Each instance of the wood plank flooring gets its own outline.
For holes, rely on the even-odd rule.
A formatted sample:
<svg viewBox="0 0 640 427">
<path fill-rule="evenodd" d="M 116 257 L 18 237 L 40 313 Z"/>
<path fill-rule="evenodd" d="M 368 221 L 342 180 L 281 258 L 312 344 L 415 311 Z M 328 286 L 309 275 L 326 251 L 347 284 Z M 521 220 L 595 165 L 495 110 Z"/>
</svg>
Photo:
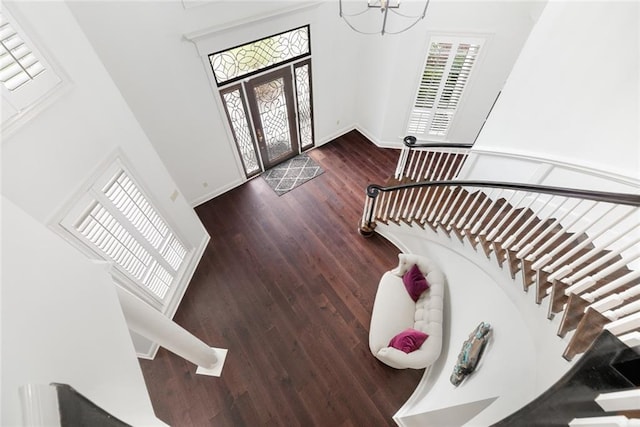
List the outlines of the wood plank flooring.
<svg viewBox="0 0 640 427">
<path fill-rule="evenodd" d="M 423 371 L 392 369 L 378 362 L 368 350 L 368 331 L 373 301 L 380 275 L 397 264 L 398 248 L 376 235 L 366 240 L 357 233 L 366 186 L 371 183 L 384 183 L 393 172 L 399 151 L 378 148 L 354 131 L 308 153 L 326 172 L 279 198 L 262 178 L 256 178 L 225 194 L 198 207 L 196 211 L 211 236 L 211 240 L 174 320 L 210 345 L 230 349 L 220 378 L 195 375 L 195 366 L 161 348 L 154 361 L 140 360 L 156 415 L 171 426 L 376 426 L 395 425 L 391 417 L 408 398 L 419 382 Z"/>
</svg>

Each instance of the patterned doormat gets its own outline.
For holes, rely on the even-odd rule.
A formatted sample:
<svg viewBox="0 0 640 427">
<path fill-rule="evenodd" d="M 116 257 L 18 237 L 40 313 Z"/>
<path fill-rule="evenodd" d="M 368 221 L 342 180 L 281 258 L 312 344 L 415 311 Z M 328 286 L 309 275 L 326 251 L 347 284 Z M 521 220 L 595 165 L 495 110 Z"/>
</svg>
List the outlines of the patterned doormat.
<svg viewBox="0 0 640 427">
<path fill-rule="evenodd" d="M 291 159 L 277 165 L 263 173 L 262 176 L 272 189 L 280 196 L 286 193 L 300 185 L 324 173 L 324 170 L 311 159 L 305 152 Z"/>
</svg>

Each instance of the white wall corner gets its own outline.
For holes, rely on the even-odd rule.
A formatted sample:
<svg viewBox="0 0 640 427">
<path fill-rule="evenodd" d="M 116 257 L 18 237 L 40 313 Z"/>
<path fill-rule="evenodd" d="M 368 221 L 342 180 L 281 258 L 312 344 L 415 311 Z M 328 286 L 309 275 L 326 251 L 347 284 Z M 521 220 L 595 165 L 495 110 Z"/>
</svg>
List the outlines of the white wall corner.
<svg viewBox="0 0 640 427">
<path fill-rule="evenodd" d="M 213 190 L 190 201 L 190 206 L 194 208 L 207 202 L 227 192 L 232 190 L 248 181 L 241 178 L 219 187 Z"/>
<path fill-rule="evenodd" d="M 399 137 L 399 140 L 397 142 L 387 141 L 382 140 L 374 136 L 372 132 L 371 132 L 364 126 L 360 124 L 356 124 L 354 128 L 361 133 L 366 137 L 379 148 L 383 148 L 402 149 L 403 147 L 402 137 Z"/>
</svg>

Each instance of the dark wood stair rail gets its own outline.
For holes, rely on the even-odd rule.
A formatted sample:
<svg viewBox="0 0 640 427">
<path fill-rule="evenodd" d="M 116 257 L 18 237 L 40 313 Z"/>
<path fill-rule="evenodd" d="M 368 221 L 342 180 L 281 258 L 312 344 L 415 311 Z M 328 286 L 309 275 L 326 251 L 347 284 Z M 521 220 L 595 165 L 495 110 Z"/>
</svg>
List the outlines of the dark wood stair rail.
<svg viewBox="0 0 640 427">
<path fill-rule="evenodd" d="M 568 360 L 587 349 L 610 319 L 588 306 L 595 301 L 577 293 L 565 294 L 568 284 L 554 278 L 544 266 L 555 260 L 548 259 L 544 262 L 526 256 L 518 246 L 515 251 L 503 242 L 491 239 L 492 233 L 482 233 L 479 229 L 498 229 L 502 232 L 510 231 L 516 222 L 523 225 L 530 236 L 539 235 L 536 249 L 545 250 L 545 257 L 555 249 L 556 258 L 564 264 L 581 259 L 583 266 L 596 260 L 614 258 L 597 271 L 614 270 L 603 283 L 625 280 L 625 286 L 599 296 L 601 299 L 640 284 L 639 273 L 626 269 L 611 269 L 612 264 L 624 264 L 619 256 L 615 258 L 605 249 L 594 248 L 587 233 L 576 234 L 564 230 L 561 220 L 549 217 L 542 219 L 537 218 L 537 213 L 527 208 L 510 206 L 503 196 L 493 200 L 477 189 L 502 190 L 511 190 L 512 194 L 525 192 L 520 201 L 528 195 L 548 195 L 565 198 L 560 207 L 568 200 L 577 200 L 575 207 L 583 201 L 601 202 L 614 206 L 640 207 L 640 195 L 507 182 L 463 180 L 451 180 L 411 182 L 391 186 L 371 185 L 367 186 L 367 197 L 359 231 L 364 236 L 373 235 L 376 225 L 376 221 L 415 224 L 423 228 L 428 225 L 436 232 L 454 233 L 462 242 L 465 237 L 475 249 L 479 244 L 488 258 L 493 251 L 501 268 L 506 261 L 513 279 L 518 271 L 522 271 L 523 287 L 526 292 L 531 285 L 536 284 L 536 301 L 539 305 L 546 296 L 551 295 L 549 318 L 563 311 L 563 317 L 557 335 L 564 336 L 568 331 L 576 330 L 563 356 Z M 471 220 L 465 219 L 461 226 L 456 217 L 447 223 L 440 220 L 441 214 L 452 209 L 474 211 Z M 381 194 L 388 195 L 382 201 L 385 212 L 380 218 L 375 218 L 376 202 Z M 640 296 L 635 291 L 628 302 L 640 301 Z M 554 230 L 545 236 L 539 230 L 546 227 Z M 425 189 L 434 189 L 430 194 L 426 193 L 420 194 Z M 621 217 L 627 217 L 636 212 L 634 209 Z M 432 208 L 438 215 L 428 212 Z M 510 226 L 504 226 L 509 221 L 513 221 Z M 462 192 L 466 192 L 466 197 L 461 197 Z M 396 213 L 388 216 L 389 210 Z M 473 194 L 468 188 L 477 190 Z"/>
<path fill-rule="evenodd" d="M 468 150 L 472 148 L 474 144 L 462 143 L 417 143 L 417 139 L 413 136 L 406 136 L 403 140 L 403 144 L 407 149 L 400 155 L 402 156 L 398 165 L 404 170 L 396 171 L 396 178 L 400 179 L 405 174 L 407 166 L 406 159 L 411 155 L 411 150 L 423 148 L 430 149 L 444 149 L 448 150 L 455 149 Z M 463 155 L 459 160 L 462 165 L 467 155 Z"/>
<path fill-rule="evenodd" d="M 640 207 L 640 195 L 624 193 L 617 193 L 596 191 L 529 184 L 512 183 L 492 181 L 452 180 L 444 181 L 426 181 L 402 184 L 385 187 L 376 184 L 372 184 L 367 187 L 366 194 L 370 199 L 375 200 L 381 192 L 391 192 L 404 189 L 434 187 L 444 187 L 451 186 L 476 188 L 474 187 L 514 190 L 555 195 L 588 200 Z M 360 232 L 365 236 L 371 235 L 375 226 L 373 222 L 373 213 L 375 209 L 375 202 L 370 205 L 366 223 L 362 225 Z"/>
</svg>

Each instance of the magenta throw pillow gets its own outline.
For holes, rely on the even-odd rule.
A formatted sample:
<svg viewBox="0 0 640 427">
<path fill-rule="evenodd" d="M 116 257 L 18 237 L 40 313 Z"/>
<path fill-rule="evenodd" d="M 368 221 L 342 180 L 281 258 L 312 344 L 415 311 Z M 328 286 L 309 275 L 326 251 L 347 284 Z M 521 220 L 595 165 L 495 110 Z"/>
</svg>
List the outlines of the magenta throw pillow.
<svg viewBox="0 0 640 427">
<path fill-rule="evenodd" d="M 409 353 L 419 349 L 426 340 L 429 335 L 422 332 L 411 328 L 409 328 L 401 332 L 392 338 L 388 346 L 395 348 L 404 352 Z"/>
<path fill-rule="evenodd" d="M 419 269 L 417 265 L 414 264 L 403 276 L 403 282 L 409 294 L 414 301 L 417 301 L 422 293 L 430 287 L 425 277 Z"/>
</svg>

